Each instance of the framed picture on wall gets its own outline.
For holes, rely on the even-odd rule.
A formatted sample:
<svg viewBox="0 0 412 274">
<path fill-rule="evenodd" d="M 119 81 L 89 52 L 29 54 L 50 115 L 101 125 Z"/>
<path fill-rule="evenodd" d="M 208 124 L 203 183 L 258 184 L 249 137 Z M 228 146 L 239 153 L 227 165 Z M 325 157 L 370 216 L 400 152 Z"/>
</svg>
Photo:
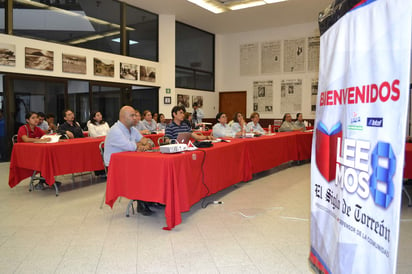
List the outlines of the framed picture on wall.
<svg viewBox="0 0 412 274">
<path fill-rule="evenodd" d="M 114 77 L 114 60 L 113 60 L 98 58 L 95 57 L 93 60 L 94 64 L 94 74 L 95 76 L 99 76 Z"/>
<path fill-rule="evenodd" d="M 16 62 L 15 45 L 4 43 L 0 43 L 0 65 L 9 66 L 15 66 Z"/>
<path fill-rule="evenodd" d="M 120 62 L 120 77 L 121 79 L 134 80 L 138 80 L 138 74 L 139 74 L 138 70 L 138 66 L 139 65 Z"/>
<path fill-rule="evenodd" d="M 171 104 L 171 97 L 169 96 L 165 96 L 164 99 L 164 104 Z"/>
<path fill-rule="evenodd" d="M 32 69 L 44 70 L 53 71 L 54 67 L 54 53 L 55 52 L 46 50 L 34 48 L 25 47 L 25 68 Z"/>
<path fill-rule="evenodd" d="M 177 105 L 180 106 L 185 106 L 183 107 L 188 108 L 190 105 L 190 97 L 189 95 L 177 94 Z"/>
<path fill-rule="evenodd" d="M 70 54 L 67 54 L 63 53 L 62 56 L 62 71 L 64 72 L 82 74 L 86 74 L 86 56 L 82 56 Z"/>
<path fill-rule="evenodd" d="M 192 96 L 192 106 L 195 103 L 197 103 L 198 107 L 201 108 L 202 108 L 203 104 L 203 96 Z"/>
</svg>

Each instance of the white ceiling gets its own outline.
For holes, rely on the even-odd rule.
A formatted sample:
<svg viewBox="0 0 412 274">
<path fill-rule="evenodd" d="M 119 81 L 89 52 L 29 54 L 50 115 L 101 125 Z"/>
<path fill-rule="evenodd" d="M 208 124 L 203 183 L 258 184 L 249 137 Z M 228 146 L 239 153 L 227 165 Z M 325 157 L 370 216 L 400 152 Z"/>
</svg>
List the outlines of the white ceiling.
<svg viewBox="0 0 412 274">
<path fill-rule="evenodd" d="M 285 26 L 310 22 L 316 22 L 319 12 L 325 9 L 333 0 L 291 0 L 284 2 L 260 6 L 246 9 L 215 14 L 185 0 L 122 0 L 123 2 L 157 14 L 162 14 L 175 15 L 176 20 L 196 27 L 209 32 L 217 34 L 232 33 L 250 31 L 261 29 Z"/>
</svg>

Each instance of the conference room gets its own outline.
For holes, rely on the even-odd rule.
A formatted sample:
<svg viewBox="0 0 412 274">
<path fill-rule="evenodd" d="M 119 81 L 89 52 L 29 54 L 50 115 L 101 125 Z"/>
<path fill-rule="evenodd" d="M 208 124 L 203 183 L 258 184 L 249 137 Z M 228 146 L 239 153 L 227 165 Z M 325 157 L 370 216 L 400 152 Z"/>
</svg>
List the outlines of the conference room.
<svg viewBox="0 0 412 274">
<path fill-rule="evenodd" d="M 0 86 L 1 134 L 0 169 L 2 205 L 0 209 L 0 273 L 48 272 L 121 273 L 125 272 L 188 273 L 208 272 L 215 273 L 312 273 L 308 260 L 310 249 L 310 178 L 313 129 L 316 124 L 316 105 L 319 63 L 320 36 L 317 15 L 330 4 L 329 0 L 304 1 L 292 0 L 232 11 L 229 6 L 238 1 L 212 1 L 225 6 L 223 12 L 213 13 L 185 0 L 160 1 L 88 1 L 6 1 L 2 4 L 5 15 L 4 34 L 0 34 Z M 167 123 L 172 121 L 172 107 L 181 103 L 188 112 L 194 112 L 193 103 L 197 103 L 204 114 L 205 127 L 197 129 L 203 134 L 210 135 L 218 112 L 225 112 L 231 121 L 235 112 L 242 112 L 248 123 L 253 112 L 259 113 L 261 127 L 270 132 L 259 137 L 230 139 L 226 142 L 213 142 L 213 147 L 175 154 L 163 154 L 159 152 L 128 152 L 115 154 L 107 176 L 95 175 L 94 171 L 104 169 L 99 145 L 105 137 L 92 138 L 88 136 L 87 124 L 93 111 L 99 111 L 109 126 L 117 123 L 121 106 L 130 105 L 142 113 L 146 110 L 164 115 Z M 54 114 L 56 125 L 65 123 L 63 109 L 72 110 L 86 137 L 49 144 L 13 144 L 12 137 L 25 122 L 25 112 L 32 111 Z M 407 196 L 403 193 L 398 262 L 398 273 L 407 273 L 411 267 L 410 220 L 412 215 Z M 276 132 L 285 113 L 290 113 L 295 121 L 296 114 L 302 113 L 308 132 Z M 154 214 L 146 217 L 136 212 L 136 203 L 129 200 L 144 200 L 164 204 L 164 208 L 153 208 Z M 58 191 L 51 186 L 39 191 L 30 185 L 30 178 L 37 170 L 50 186 L 56 181 L 63 183 Z M 156 145 L 164 133 L 160 130 L 147 136 Z"/>
</svg>

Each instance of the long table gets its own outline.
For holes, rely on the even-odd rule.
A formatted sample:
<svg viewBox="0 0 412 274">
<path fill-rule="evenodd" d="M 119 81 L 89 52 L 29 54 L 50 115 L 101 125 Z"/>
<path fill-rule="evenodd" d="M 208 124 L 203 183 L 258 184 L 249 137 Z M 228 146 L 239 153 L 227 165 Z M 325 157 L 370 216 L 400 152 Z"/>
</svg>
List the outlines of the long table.
<svg viewBox="0 0 412 274">
<path fill-rule="evenodd" d="M 158 139 L 159 139 L 165 135 L 164 133 L 159 133 L 155 134 L 149 134 L 143 135 L 143 136 L 152 140 L 156 147 L 157 145 L 158 147 Z M 211 135 L 212 131 L 213 130 L 204 131 L 196 130 L 195 133 L 199 133 L 204 135 L 207 136 Z"/>
<path fill-rule="evenodd" d="M 15 186 L 22 180 L 31 176 L 34 170 L 40 172 L 42 177 L 46 180 L 47 184 L 53 185 L 55 181 L 54 176 L 87 171 L 103 170 L 104 168 L 99 148 L 99 144 L 105 138 L 90 138 L 86 138 L 70 139 L 55 143 L 16 143 L 13 147 L 10 164 L 9 181 L 9 185 L 11 188 Z"/>
<path fill-rule="evenodd" d="M 249 181 L 254 173 L 269 169 L 292 160 L 304 160 L 310 158 L 310 149 L 312 141 L 312 133 L 302 133 L 279 133 L 273 136 L 262 136 L 258 138 L 244 139 L 231 139 L 229 143 L 214 143 L 213 147 L 180 153 L 167 155 L 156 152 L 125 152 L 112 154 L 110 164 L 106 188 L 106 203 L 112 207 L 118 197 L 125 197 L 129 199 L 151 201 L 165 204 L 166 230 L 171 229 L 182 222 L 181 212 L 189 211 L 191 206 L 203 198 L 239 182 Z M 298 148 L 304 148 L 302 153 L 298 152 Z"/>
</svg>

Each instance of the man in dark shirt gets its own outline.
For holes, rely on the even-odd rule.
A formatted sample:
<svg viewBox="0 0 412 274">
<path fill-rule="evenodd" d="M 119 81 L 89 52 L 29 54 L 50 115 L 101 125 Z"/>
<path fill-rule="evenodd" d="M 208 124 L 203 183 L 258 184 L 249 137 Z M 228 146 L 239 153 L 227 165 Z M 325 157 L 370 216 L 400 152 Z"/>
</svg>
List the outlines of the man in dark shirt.
<svg viewBox="0 0 412 274">
<path fill-rule="evenodd" d="M 70 139 L 75 138 L 82 138 L 84 137 L 83 132 L 79 124 L 75 121 L 75 117 L 73 111 L 69 109 L 63 110 L 63 114 L 65 122 L 63 124 L 59 126 L 58 131 L 59 134 L 67 134 L 67 135 Z"/>
</svg>

